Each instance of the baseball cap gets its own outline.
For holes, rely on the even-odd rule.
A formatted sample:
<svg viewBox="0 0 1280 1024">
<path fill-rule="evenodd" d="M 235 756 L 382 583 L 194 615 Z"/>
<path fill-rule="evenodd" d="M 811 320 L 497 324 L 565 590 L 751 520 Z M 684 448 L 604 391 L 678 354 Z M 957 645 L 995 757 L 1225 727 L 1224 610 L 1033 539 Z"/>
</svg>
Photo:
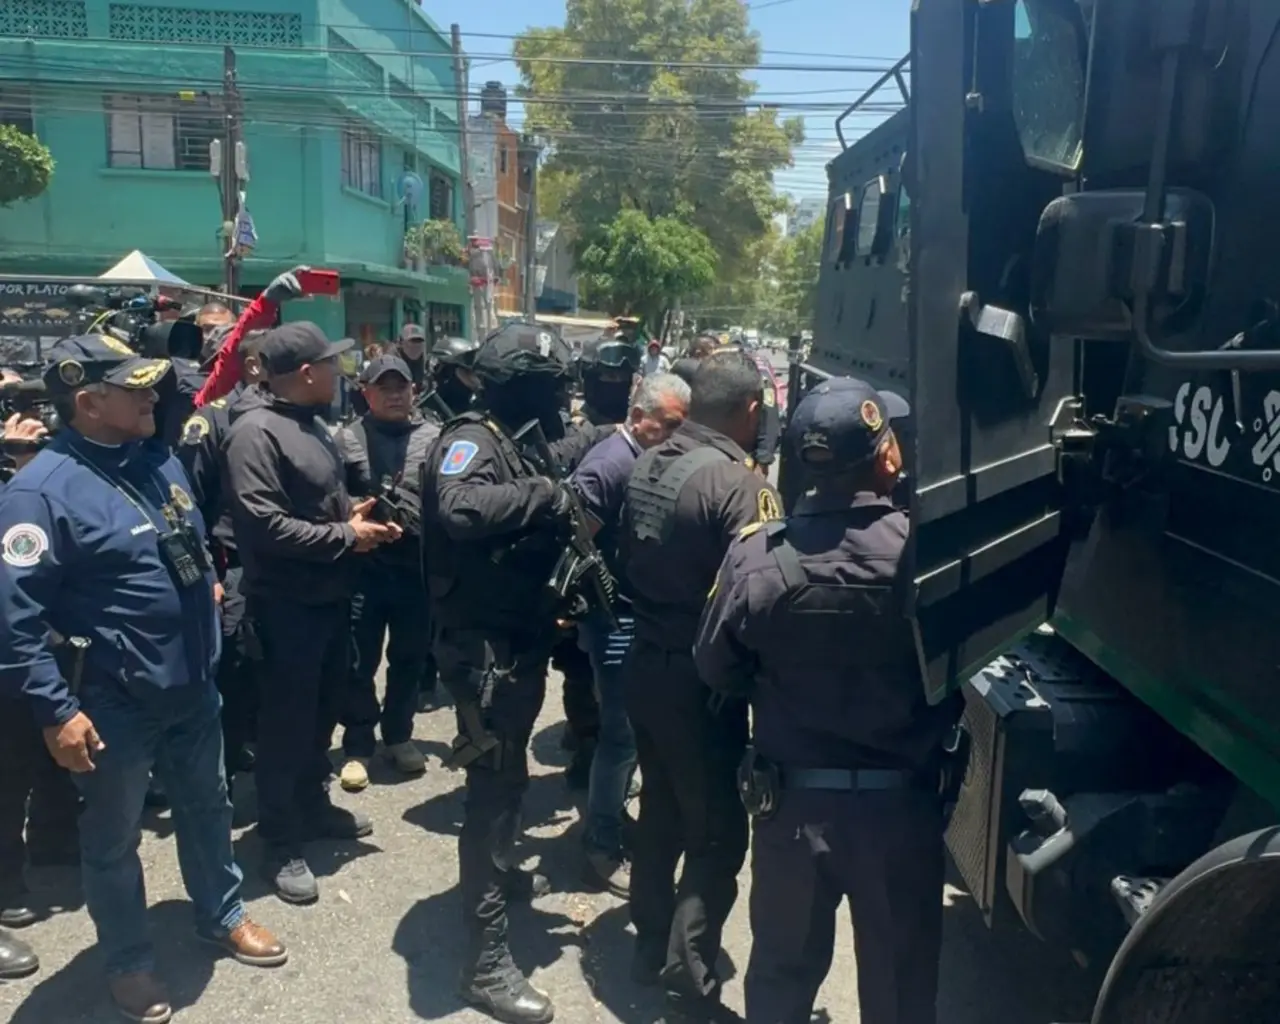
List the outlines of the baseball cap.
<svg viewBox="0 0 1280 1024">
<path fill-rule="evenodd" d="M 425 331 L 420 325 L 413 323 L 406 323 L 401 329 L 399 337 L 401 341 L 426 341 L 426 336 Z"/>
<path fill-rule="evenodd" d="M 365 365 L 358 376 L 358 382 L 362 384 L 375 383 L 388 373 L 394 373 L 399 375 L 407 381 L 412 382 L 412 374 L 408 365 L 404 360 L 394 355 L 384 354 L 375 358 Z"/>
<path fill-rule="evenodd" d="M 817 385 L 800 401 L 787 426 L 786 440 L 803 464 L 811 470 L 837 472 L 849 469 L 871 458 L 890 429 L 891 421 L 910 415 L 910 406 L 904 399 L 892 392 L 880 391 L 864 381 L 849 377 L 833 377 Z"/>
<path fill-rule="evenodd" d="M 279 375 L 296 372 L 304 365 L 312 364 L 337 356 L 350 349 L 354 344 L 354 340 L 349 338 L 334 342 L 329 341 L 322 330 L 315 323 L 303 321 L 283 325 L 270 329 L 263 338 L 259 348 L 259 358 L 269 373 Z"/>
<path fill-rule="evenodd" d="M 87 385 L 102 382 L 129 389 L 141 390 L 153 388 L 172 368 L 169 359 L 153 359 L 140 356 L 123 342 L 111 336 L 92 334 L 61 339 L 46 352 L 48 363 L 43 375 L 46 388 L 51 394 L 66 394 Z"/>
</svg>

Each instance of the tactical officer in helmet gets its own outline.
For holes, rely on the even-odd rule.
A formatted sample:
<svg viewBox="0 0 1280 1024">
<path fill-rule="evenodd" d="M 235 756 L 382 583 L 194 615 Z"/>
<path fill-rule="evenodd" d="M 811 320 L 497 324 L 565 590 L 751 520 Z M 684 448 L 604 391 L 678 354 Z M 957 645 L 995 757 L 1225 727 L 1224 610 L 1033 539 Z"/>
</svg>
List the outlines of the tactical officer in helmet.
<svg viewBox="0 0 1280 1024">
<path fill-rule="evenodd" d="M 745 980 L 747 1024 L 807 1022 L 833 953 L 835 910 L 847 897 L 855 924 L 861 1021 L 871 1024 L 934 1024 L 942 925 L 944 779 L 963 775 L 947 769 L 944 741 L 959 718 L 958 700 L 931 708 L 920 679 L 910 618 L 902 605 L 901 559 L 909 532 L 907 516 L 890 498 L 902 470 L 902 456 L 890 421 L 909 412 L 903 399 L 851 378 L 836 378 L 820 384 L 799 403 L 785 439 L 805 473 L 808 489 L 788 518 L 747 528 L 730 547 L 703 616 L 694 653 L 700 677 L 717 693 L 751 699 L 754 743 L 740 769 L 739 792 L 755 820 L 750 908 L 754 944 Z"/>
<path fill-rule="evenodd" d="M 565 485 L 552 480 L 515 436 L 522 426 L 535 420 L 550 441 L 558 461 L 566 463 L 592 438 L 565 434 L 559 411 L 564 379 L 570 368 L 570 350 L 556 333 L 539 325 L 515 322 L 491 334 L 477 349 L 471 366 L 483 385 L 477 406 L 452 418 L 444 427 L 424 485 L 423 530 L 436 659 L 441 679 L 457 704 L 460 733 L 454 744 L 453 764 L 466 768 L 466 806 L 459 846 L 460 880 L 469 945 L 462 977 L 462 997 L 499 1020 L 530 1024 L 552 1020 L 551 999 L 531 986 L 514 963 L 508 946 L 506 909 L 509 897 L 537 891 L 537 882 L 517 871 L 514 844 L 520 832 L 520 804 L 528 783 L 527 746 L 544 698 L 548 661 L 556 636 L 556 611 L 547 583 L 562 550 L 562 527 L 570 508 Z M 613 432 L 592 428 L 597 437 Z"/>
<path fill-rule="evenodd" d="M 423 409 L 442 423 L 468 410 L 481 383 L 470 366 L 480 343 L 460 336 L 443 336 L 436 340 L 430 352 L 430 368 L 427 384 L 428 392 L 422 401 Z"/>
<path fill-rule="evenodd" d="M 599 425 L 622 423 L 627 418 L 635 374 L 639 371 L 640 355 L 635 343 L 617 336 L 610 338 L 602 337 L 584 344 L 578 364 L 584 402 L 581 413 L 586 422 Z"/>
</svg>

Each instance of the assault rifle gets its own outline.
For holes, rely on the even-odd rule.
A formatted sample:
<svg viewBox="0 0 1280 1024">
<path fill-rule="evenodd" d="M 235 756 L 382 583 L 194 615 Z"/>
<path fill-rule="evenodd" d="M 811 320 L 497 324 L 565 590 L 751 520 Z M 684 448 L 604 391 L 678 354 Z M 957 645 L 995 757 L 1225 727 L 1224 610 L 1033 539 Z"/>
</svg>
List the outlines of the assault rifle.
<svg viewBox="0 0 1280 1024">
<path fill-rule="evenodd" d="M 616 591 L 616 584 L 593 539 L 585 513 L 575 492 L 563 480 L 564 475 L 538 419 L 533 419 L 514 434 L 515 442 L 529 444 L 543 471 L 561 485 L 562 493 L 568 498 L 570 534 L 566 548 L 560 556 L 551 577 L 550 586 L 558 599 L 570 607 L 569 618 L 579 618 L 593 609 L 606 615 L 614 631 L 621 628 L 613 606 Z"/>
<path fill-rule="evenodd" d="M 384 476 L 374 496 L 373 520 L 383 523 L 395 523 L 407 534 L 421 536 L 421 517 L 420 504 L 417 498 L 401 488 L 399 477 Z"/>
</svg>

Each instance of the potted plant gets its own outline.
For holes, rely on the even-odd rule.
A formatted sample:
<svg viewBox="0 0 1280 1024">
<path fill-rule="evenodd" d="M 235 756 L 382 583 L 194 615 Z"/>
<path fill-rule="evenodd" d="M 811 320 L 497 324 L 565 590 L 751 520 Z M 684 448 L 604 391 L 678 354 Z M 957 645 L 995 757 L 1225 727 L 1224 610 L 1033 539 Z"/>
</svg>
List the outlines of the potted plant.
<svg viewBox="0 0 1280 1024">
<path fill-rule="evenodd" d="M 463 241 L 454 223 L 449 220 L 433 220 L 423 222 L 406 233 L 406 249 L 412 244 L 414 253 L 428 265 L 458 265 L 462 262 L 464 255 Z"/>
</svg>

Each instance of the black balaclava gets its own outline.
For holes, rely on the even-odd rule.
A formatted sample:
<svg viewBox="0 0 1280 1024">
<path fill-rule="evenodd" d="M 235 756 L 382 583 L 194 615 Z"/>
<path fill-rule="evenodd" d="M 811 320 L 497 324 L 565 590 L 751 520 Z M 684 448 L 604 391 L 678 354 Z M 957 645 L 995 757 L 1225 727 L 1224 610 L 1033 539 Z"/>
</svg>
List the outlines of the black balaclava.
<svg viewBox="0 0 1280 1024">
<path fill-rule="evenodd" d="M 621 423 L 627 418 L 632 383 L 629 376 L 624 380 L 613 380 L 605 379 L 597 374 L 587 371 L 582 374 L 583 397 L 585 404 L 601 423 Z"/>
<path fill-rule="evenodd" d="M 434 372 L 434 384 L 436 392 L 443 402 L 457 415 L 469 409 L 475 394 L 459 377 L 456 367 L 442 363 Z"/>
<path fill-rule="evenodd" d="M 486 382 L 483 393 L 486 406 L 512 431 L 517 430 L 530 420 L 538 419 L 548 440 L 554 441 L 564 436 L 565 430 L 561 414 L 562 396 L 560 379 L 550 374 L 524 374 L 502 383 Z"/>
</svg>

